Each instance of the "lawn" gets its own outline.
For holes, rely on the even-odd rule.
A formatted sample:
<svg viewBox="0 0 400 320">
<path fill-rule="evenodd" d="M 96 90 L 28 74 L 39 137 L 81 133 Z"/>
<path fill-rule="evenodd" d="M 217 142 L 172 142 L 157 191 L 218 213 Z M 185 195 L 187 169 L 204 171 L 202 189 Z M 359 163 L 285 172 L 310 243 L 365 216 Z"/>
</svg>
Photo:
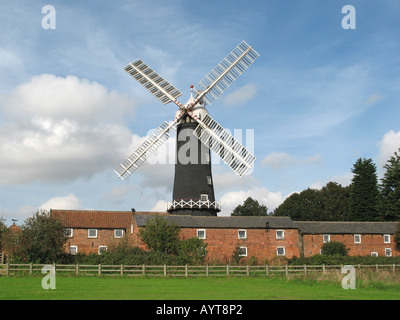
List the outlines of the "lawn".
<svg viewBox="0 0 400 320">
<path fill-rule="evenodd" d="M 140 278 L 94 277 L 67 277 L 57 276 L 56 281 L 56 289 L 44 290 L 41 285 L 42 277 L 28 277 L 0 277 L 0 300 L 117 300 L 127 299 L 132 300 L 367 300 L 395 300 L 400 299 L 400 284 L 390 284 L 374 285 L 346 290 L 342 288 L 340 283 L 328 282 L 321 282 L 306 280 L 287 280 L 283 278 L 213 278 Z"/>
</svg>

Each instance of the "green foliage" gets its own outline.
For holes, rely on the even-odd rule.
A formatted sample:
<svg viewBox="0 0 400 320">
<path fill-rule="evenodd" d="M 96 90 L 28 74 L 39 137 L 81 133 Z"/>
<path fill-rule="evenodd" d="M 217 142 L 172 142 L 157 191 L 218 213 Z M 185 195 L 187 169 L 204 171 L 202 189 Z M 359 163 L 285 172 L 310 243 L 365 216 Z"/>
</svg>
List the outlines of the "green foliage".
<svg viewBox="0 0 400 320">
<path fill-rule="evenodd" d="M 6 251 L 11 253 L 11 262 L 23 262 L 27 261 L 37 263 L 52 263 L 58 260 L 65 255 L 64 250 L 64 244 L 66 243 L 67 239 L 64 233 L 64 227 L 60 221 L 51 217 L 49 213 L 45 211 L 38 211 L 35 215 L 25 220 L 21 228 L 21 232 L 15 233 L 9 232 L 4 245 L 10 248 Z"/>
<path fill-rule="evenodd" d="M 342 187 L 341 185 L 334 182 L 330 182 L 320 190 L 309 188 L 299 193 L 295 193 L 288 197 L 279 207 L 275 209 L 273 215 L 276 216 L 289 216 L 292 220 L 296 221 L 344 221 L 348 219 L 349 211 L 348 205 L 349 191 L 349 187 Z"/>
<path fill-rule="evenodd" d="M 177 253 L 179 240 L 179 236 L 180 228 L 175 224 L 170 224 L 166 218 L 162 216 L 156 216 L 148 220 L 145 228 L 141 228 L 139 231 L 139 237 L 145 242 L 149 249 L 156 251 L 163 252 L 168 254 L 172 254 Z"/>
<path fill-rule="evenodd" d="M 393 156 L 388 160 L 384 167 L 386 170 L 384 177 L 381 181 L 380 190 L 382 197 L 382 204 L 381 209 L 384 221 L 391 221 L 400 220 L 400 147 L 399 149 L 399 153 L 395 152 Z"/>
<path fill-rule="evenodd" d="M 268 210 L 266 206 L 264 205 L 260 205 L 258 201 L 250 197 L 249 197 L 244 201 L 243 205 L 239 205 L 235 208 L 231 214 L 231 216 L 266 216 Z"/>
<path fill-rule="evenodd" d="M 331 255 L 346 256 L 348 251 L 343 243 L 339 242 L 327 242 L 329 243 L 324 243 L 322 247 L 322 254 L 325 255 Z"/>
<path fill-rule="evenodd" d="M 243 257 L 244 256 L 240 255 L 240 248 L 241 246 L 239 242 L 237 245 L 236 245 L 231 257 L 232 262 L 233 262 L 237 264 L 239 264 Z"/>
<path fill-rule="evenodd" d="M 207 254 L 207 245 L 203 240 L 196 237 L 191 237 L 193 238 L 183 239 L 185 240 L 180 240 L 178 248 L 178 255 L 182 257 L 187 260 L 188 263 L 197 264 L 201 264 L 206 256 Z"/>
<path fill-rule="evenodd" d="M 372 161 L 372 159 L 359 158 L 354 165 L 352 171 L 354 175 L 353 176 L 349 202 L 350 208 L 350 217 L 352 221 L 372 221 L 379 220 L 378 211 L 380 200 L 380 196 L 378 186 L 378 182 L 376 170 L 376 166 Z"/>
</svg>

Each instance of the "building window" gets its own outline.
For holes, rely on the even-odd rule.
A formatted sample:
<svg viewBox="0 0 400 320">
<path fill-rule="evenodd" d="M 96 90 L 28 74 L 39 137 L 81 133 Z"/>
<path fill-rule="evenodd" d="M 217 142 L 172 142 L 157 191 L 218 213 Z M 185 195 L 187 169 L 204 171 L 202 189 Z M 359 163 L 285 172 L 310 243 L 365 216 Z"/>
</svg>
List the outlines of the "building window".
<svg viewBox="0 0 400 320">
<path fill-rule="evenodd" d="M 361 243 L 361 235 L 357 234 L 355 234 L 354 237 L 354 243 Z"/>
<path fill-rule="evenodd" d="M 201 194 L 200 196 L 200 200 L 203 201 L 208 201 L 208 195 L 206 194 Z"/>
<path fill-rule="evenodd" d="M 239 256 L 247 256 L 247 247 L 240 247 L 239 250 Z"/>
<path fill-rule="evenodd" d="M 276 230 L 276 239 L 284 239 L 284 230 Z"/>
<path fill-rule="evenodd" d="M 390 257 L 392 256 L 392 252 L 391 248 L 385 248 L 385 256 Z"/>
<path fill-rule="evenodd" d="M 238 239 L 247 239 L 247 231 L 244 229 L 240 229 L 242 230 L 238 230 Z"/>
<path fill-rule="evenodd" d="M 202 239 L 206 239 L 206 230 L 204 229 L 197 229 L 197 238 Z"/>
<path fill-rule="evenodd" d="M 384 243 L 390 243 L 391 242 L 390 235 L 389 234 L 385 234 L 384 237 Z"/>
<path fill-rule="evenodd" d="M 69 246 L 69 253 L 72 255 L 76 255 L 78 252 L 78 247 L 76 246 Z"/>
<path fill-rule="evenodd" d="M 68 237 L 73 237 L 73 229 L 71 228 L 66 228 L 65 231 L 65 236 Z"/>
<path fill-rule="evenodd" d="M 103 245 L 100 245 L 98 249 L 98 253 L 99 255 L 103 253 L 102 252 L 108 251 L 107 250 L 107 246 Z"/>
<path fill-rule="evenodd" d="M 123 236 L 123 231 L 125 230 L 121 229 L 115 229 L 114 232 L 114 238 L 122 238 Z"/>
<path fill-rule="evenodd" d="M 277 256 L 284 256 L 285 254 L 285 248 L 283 247 L 277 247 L 276 252 L 277 252 Z"/>
<path fill-rule="evenodd" d="M 371 252 L 371 257 L 378 257 L 378 253 L 376 252 Z"/>
<path fill-rule="evenodd" d="M 97 238 L 97 229 L 88 229 L 88 238 Z"/>
<path fill-rule="evenodd" d="M 207 183 L 208 185 L 212 185 L 212 180 L 211 176 L 207 176 Z"/>
<path fill-rule="evenodd" d="M 330 235 L 328 234 L 324 234 L 323 237 L 323 243 L 329 243 L 330 241 Z"/>
</svg>

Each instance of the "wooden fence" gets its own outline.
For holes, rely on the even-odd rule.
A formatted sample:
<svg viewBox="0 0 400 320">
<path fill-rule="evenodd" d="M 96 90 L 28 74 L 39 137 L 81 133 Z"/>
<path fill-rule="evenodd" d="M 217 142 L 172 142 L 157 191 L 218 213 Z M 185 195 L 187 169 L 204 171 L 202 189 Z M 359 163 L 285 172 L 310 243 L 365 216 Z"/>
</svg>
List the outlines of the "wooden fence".
<svg viewBox="0 0 400 320">
<path fill-rule="evenodd" d="M 239 266 L 235 265 L 224 265 L 212 266 L 208 265 L 182 266 L 152 265 L 91 265 L 75 264 L 69 265 L 57 264 L 53 264 L 56 273 L 68 275 L 117 276 L 159 277 L 190 277 L 241 276 L 267 276 L 280 274 L 287 276 L 292 275 L 309 274 L 315 272 L 329 273 L 330 272 L 341 272 L 343 265 L 294 265 L 272 266 L 268 265 L 258 266 L 243 265 Z M 25 274 L 36 275 L 41 274 L 45 264 L 8 264 L 0 264 L 0 276 L 8 276 Z M 376 272 L 385 271 L 389 271 L 395 273 L 400 271 L 400 265 L 377 265 L 352 265 L 357 270 L 371 270 Z"/>
</svg>

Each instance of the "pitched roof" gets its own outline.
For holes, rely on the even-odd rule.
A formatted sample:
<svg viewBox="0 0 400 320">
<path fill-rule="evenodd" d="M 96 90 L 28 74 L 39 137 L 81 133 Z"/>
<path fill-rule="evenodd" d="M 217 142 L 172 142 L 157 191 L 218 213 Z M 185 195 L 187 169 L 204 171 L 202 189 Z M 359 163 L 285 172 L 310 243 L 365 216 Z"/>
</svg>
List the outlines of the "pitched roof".
<svg viewBox="0 0 400 320">
<path fill-rule="evenodd" d="M 296 229 L 298 228 L 289 217 L 274 217 L 266 216 L 260 217 L 256 216 L 240 217 L 231 217 L 233 216 L 225 217 L 201 216 L 177 215 L 164 216 L 172 223 L 176 223 L 179 227 L 194 228 L 244 228 L 249 229 L 253 228 L 264 229 L 267 227 L 276 229 L 277 228 Z M 152 218 L 152 215 L 144 215 L 137 213 L 134 214 L 136 222 L 139 227 L 146 225 L 147 220 Z"/>
<path fill-rule="evenodd" d="M 400 222 L 349 222 L 315 221 L 295 221 L 294 223 L 298 226 L 301 232 L 307 234 L 394 234 L 399 223 Z"/>
<path fill-rule="evenodd" d="M 86 228 L 109 229 L 125 229 L 129 228 L 132 222 L 133 218 L 133 213 L 130 211 L 102 211 L 80 210 L 69 210 L 51 209 L 50 214 L 54 217 L 60 219 L 64 226 L 68 228 Z"/>
</svg>

